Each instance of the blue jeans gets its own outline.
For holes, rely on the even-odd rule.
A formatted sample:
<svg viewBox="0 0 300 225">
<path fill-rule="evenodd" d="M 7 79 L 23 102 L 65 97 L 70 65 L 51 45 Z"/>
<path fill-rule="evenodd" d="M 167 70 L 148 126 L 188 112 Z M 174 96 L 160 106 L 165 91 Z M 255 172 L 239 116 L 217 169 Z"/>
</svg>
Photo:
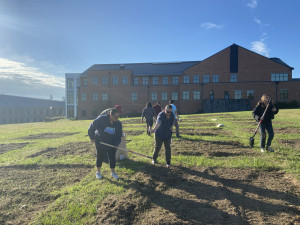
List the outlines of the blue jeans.
<svg viewBox="0 0 300 225">
<path fill-rule="evenodd" d="M 271 143 L 273 139 L 274 135 L 273 127 L 272 126 L 272 122 L 270 121 L 269 123 L 269 121 L 265 123 L 262 122 L 260 126 L 260 135 L 261 133 L 260 140 L 260 144 L 261 148 L 265 148 L 266 134 L 266 129 L 268 133 L 268 135 L 267 146 L 271 146 Z"/>
</svg>

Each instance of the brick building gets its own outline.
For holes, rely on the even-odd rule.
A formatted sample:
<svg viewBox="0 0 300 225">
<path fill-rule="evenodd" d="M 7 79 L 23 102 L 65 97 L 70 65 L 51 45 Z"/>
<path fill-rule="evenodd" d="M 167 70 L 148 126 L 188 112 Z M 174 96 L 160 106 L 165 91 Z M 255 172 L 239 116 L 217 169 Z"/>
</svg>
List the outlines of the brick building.
<svg viewBox="0 0 300 225">
<path fill-rule="evenodd" d="M 0 94 L 0 124 L 26 123 L 33 122 L 41 122 L 54 117 L 64 117 L 64 111 L 65 103 L 62 101 L 50 100 L 31 98 L 15 96 L 6 95 Z"/>
<path fill-rule="evenodd" d="M 173 99 L 180 113 L 214 112 L 248 110 L 252 109 L 263 93 L 269 93 L 275 102 L 289 102 L 295 100 L 300 102 L 300 79 L 292 79 L 292 70 L 294 69 L 278 58 L 268 58 L 234 44 L 201 61 L 154 63 L 110 64 L 97 64 L 92 66 L 84 72 L 78 75 L 77 98 L 72 100 L 77 103 L 77 119 L 93 119 L 104 109 L 118 104 L 122 105 L 125 115 L 139 115 L 148 101 L 154 103 L 159 101 L 165 106 L 171 98 Z M 66 73 L 66 79 L 71 78 Z"/>
</svg>

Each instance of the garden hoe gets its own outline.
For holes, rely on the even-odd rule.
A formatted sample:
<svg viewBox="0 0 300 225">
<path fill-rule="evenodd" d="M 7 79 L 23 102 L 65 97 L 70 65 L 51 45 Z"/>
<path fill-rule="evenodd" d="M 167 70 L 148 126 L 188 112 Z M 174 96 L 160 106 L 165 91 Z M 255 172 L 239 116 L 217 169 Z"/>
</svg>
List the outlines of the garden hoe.
<svg viewBox="0 0 300 225">
<path fill-rule="evenodd" d="M 152 159 L 152 157 L 139 153 L 135 152 L 131 150 L 129 150 L 119 147 L 117 147 L 118 149 L 124 151 L 132 153 L 137 155 L 151 159 Z M 99 143 L 110 147 L 115 147 L 115 146 L 102 142 Z"/>
<path fill-rule="evenodd" d="M 258 130 L 258 129 L 260 126 L 262 122 L 266 112 L 270 104 L 271 100 L 271 97 L 266 108 L 261 118 L 262 118 L 259 122 L 257 127 L 255 131 L 253 136 L 251 137 L 250 137 L 249 142 L 251 149 L 254 145 L 254 137 L 256 134 Z"/>
</svg>

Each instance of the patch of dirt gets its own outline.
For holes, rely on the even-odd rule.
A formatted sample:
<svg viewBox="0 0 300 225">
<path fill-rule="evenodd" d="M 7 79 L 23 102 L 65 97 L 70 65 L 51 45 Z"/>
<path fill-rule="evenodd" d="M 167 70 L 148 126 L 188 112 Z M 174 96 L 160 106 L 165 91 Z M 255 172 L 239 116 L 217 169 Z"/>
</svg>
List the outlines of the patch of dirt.
<svg viewBox="0 0 300 225">
<path fill-rule="evenodd" d="M 282 144 L 285 147 L 291 148 L 296 150 L 300 151 L 300 139 L 288 139 L 290 140 L 283 139 L 279 139 L 278 142 Z"/>
<path fill-rule="evenodd" d="M 25 137 L 17 138 L 20 139 L 28 140 L 41 139 L 51 139 L 60 138 L 66 136 L 75 135 L 73 134 L 78 134 L 78 132 L 76 133 L 77 132 L 73 133 L 63 132 L 61 133 L 43 133 L 39 134 L 31 135 Z"/>
<path fill-rule="evenodd" d="M 298 183 L 293 183 L 289 177 L 282 171 L 258 171 L 250 169 L 210 168 L 188 168 L 172 166 L 169 170 L 161 165 L 153 166 L 146 163 L 143 171 L 138 172 L 127 180 L 129 190 L 124 196 L 111 196 L 102 203 L 98 210 L 96 221 L 97 224 L 229 224 L 296 224 L 300 223 L 300 191 Z"/>
<path fill-rule="evenodd" d="M 278 128 L 273 126 L 274 131 L 275 135 L 277 133 L 285 133 L 289 134 L 293 133 L 298 134 L 300 133 L 300 128 L 290 127 L 282 127 Z"/>
<path fill-rule="evenodd" d="M 31 143 L 29 142 L 25 142 L 27 143 L 14 143 L 4 144 L 0 144 L 0 154 L 2 154 L 12 150 L 20 149 L 24 147 L 29 144 Z"/>
<path fill-rule="evenodd" d="M 218 157 L 224 157 L 243 156 L 241 155 L 248 156 L 259 156 L 260 153 L 249 148 L 236 141 L 223 142 L 219 141 L 204 141 L 206 140 L 197 141 L 190 139 L 184 138 L 179 139 L 174 139 L 172 142 L 172 154 L 177 155 L 188 155 L 195 156 Z"/>
<path fill-rule="evenodd" d="M 229 132 L 225 131 L 221 128 L 209 129 L 199 129 L 199 127 L 193 129 L 189 128 L 180 128 L 180 132 L 181 134 L 190 135 L 196 135 L 201 137 L 202 136 L 211 136 L 222 135 L 226 135 L 230 134 Z"/>
<path fill-rule="evenodd" d="M 77 142 L 75 143 L 71 143 L 57 147 L 58 148 L 52 148 L 50 147 L 34 154 L 33 154 L 27 157 L 30 158 L 34 158 L 40 156 L 44 157 L 45 158 L 57 158 L 62 157 L 68 155 L 81 155 L 79 156 L 86 154 L 95 154 L 95 145 L 90 142 Z"/>
<path fill-rule="evenodd" d="M 126 136 L 130 136 L 133 135 L 131 136 L 136 136 L 140 135 L 144 133 L 146 133 L 146 129 L 144 130 L 123 130 L 126 135 Z"/>
<path fill-rule="evenodd" d="M 54 164 L 56 165 L 38 166 L 40 165 L 18 166 L 1 166 L 0 169 L 0 224 L 16 224 L 20 225 L 27 224 L 31 221 L 36 214 L 45 210 L 47 206 L 57 198 L 60 197 L 51 195 L 50 193 L 56 190 L 60 190 L 63 186 L 71 185 L 85 177 L 93 169 L 83 164 Z"/>
</svg>

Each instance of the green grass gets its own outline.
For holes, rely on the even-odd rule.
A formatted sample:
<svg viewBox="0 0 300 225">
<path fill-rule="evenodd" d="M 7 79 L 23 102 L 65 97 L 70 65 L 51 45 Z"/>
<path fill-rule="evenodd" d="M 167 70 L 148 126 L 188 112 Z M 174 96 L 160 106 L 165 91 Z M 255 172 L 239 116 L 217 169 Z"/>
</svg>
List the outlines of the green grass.
<svg viewBox="0 0 300 225">
<path fill-rule="evenodd" d="M 33 158 L 29 156 L 49 148 L 55 148 L 72 143 L 88 142 L 87 130 L 91 122 L 87 120 L 80 121 L 60 120 L 59 121 L 40 123 L 5 125 L 0 125 L 0 144 L 21 143 L 30 143 L 23 147 L 8 151 L 0 155 L 0 167 L 15 166 L 28 166 L 37 165 L 41 166 L 72 165 L 84 165 L 94 168 L 78 182 L 71 183 L 59 190 L 52 190 L 51 195 L 55 198 L 49 206 L 32 220 L 32 224 L 94 224 L 97 210 L 103 200 L 110 195 L 121 195 L 127 191 L 127 180 L 113 182 L 109 179 L 95 180 L 95 158 L 93 154 L 89 153 L 81 155 L 65 155 L 58 158 L 37 156 Z M 247 156 L 243 155 L 228 157 L 213 157 L 178 155 L 172 156 L 172 164 L 190 167 L 216 167 L 249 168 L 268 170 L 282 170 L 292 174 L 299 179 L 300 169 L 300 109 L 281 110 L 273 122 L 274 129 L 282 129 L 276 133 L 272 146 L 277 152 L 273 153 L 259 154 L 259 156 Z M 202 136 L 182 134 L 182 140 L 193 142 L 209 141 L 214 142 L 226 142 L 235 141 L 246 147 L 256 127 L 256 123 L 251 116 L 251 112 L 242 112 L 207 114 L 182 115 L 183 122 L 179 124 L 182 130 L 191 129 L 213 129 L 214 133 L 221 131 L 219 135 Z M 135 122 L 134 124 L 124 124 L 124 131 L 127 135 L 126 139 L 131 141 L 126 145 L 128 149 L 151 156 L 154 144 L 153 137 L 146 136 L 144 124 Z M 131 177 L 142 168 L 144 163 L 150 163 L 148 159 L 130 153 L 130 160 L 118 162 L 116 170 L 120 176 Z M 21 139 L 30 135 L 37 135 L 46 133 L 76 133 L 68 136 L 63 136 L 52 139 Z M 255 147 L 253 151 L 259 152 L 259 131 L 255 138 Z M 297 141 L 298 145 L 282 144 L 283 140 Z M 214 124 L 219 123 L 226 125 L 222 128 L 206 125 L 210 123 Z M 103 165 L 103 174 L 109 175 L 108 165 Z M 199 121 L 196 126 L 191 126 L 190 120 Z M 140 135 L 129 134 L 140 130 Z M 164 163 L 164 157 L 160 156 L 159 162 Z M 129 122 L 129 118 L 123 120 Z"/>
</svg>

